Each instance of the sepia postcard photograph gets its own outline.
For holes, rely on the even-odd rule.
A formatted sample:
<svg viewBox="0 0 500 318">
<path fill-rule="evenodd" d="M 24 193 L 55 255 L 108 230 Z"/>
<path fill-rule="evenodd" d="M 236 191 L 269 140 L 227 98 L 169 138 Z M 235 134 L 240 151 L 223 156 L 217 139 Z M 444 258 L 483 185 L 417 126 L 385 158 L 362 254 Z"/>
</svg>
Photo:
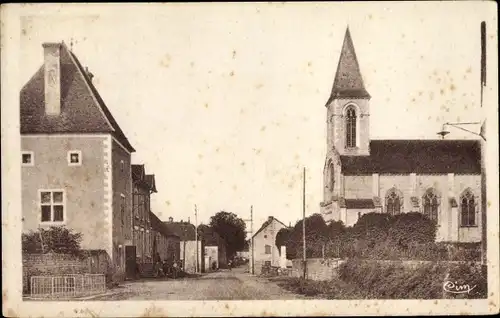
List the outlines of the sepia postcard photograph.
<svg viewBox="0 0 500 318">
<path fill-rule="evenodd" d="M 498 96 L 498 57 L 497 4 L 489 1 L 432 2 L 304 2 L 69 4 L 7 4 L 1 6 L 2 276 L 4 317 L 117 317 L 437 315 L 491 315 L 499 313 Z"/>
</svg>

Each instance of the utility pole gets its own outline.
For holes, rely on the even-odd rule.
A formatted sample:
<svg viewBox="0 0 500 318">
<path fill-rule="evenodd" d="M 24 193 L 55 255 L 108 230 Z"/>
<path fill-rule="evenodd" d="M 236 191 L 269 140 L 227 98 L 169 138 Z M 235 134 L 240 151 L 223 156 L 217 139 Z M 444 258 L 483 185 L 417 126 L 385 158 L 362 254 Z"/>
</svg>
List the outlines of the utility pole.
<svg viewBox="0 0 500 318">
<path fill-rule="evenodd" d="M 253 205 L 251 205 L 250 217 L 251 223 L 251 249 L 252 265 L 251 263 L 252 269 L 252 274 L 254 274 L 255 273 L 254 268 L 254 250 L 253 227 Z"/>
<path fill-rule="evenodd" d="M 304 166 L 303 173 L 303 222 L 302 226 L 303 238 L 303 278 L 306 279 L 306 275 L 307 271 L 306 266 L 307 266 L 306 255 L 306 251 L 305 222 L 306 222 L 305 215 L 305 206 L 306 208 L 305 200 L 305 196 L 306 170 Z"/>
<path fill-rule="evenodd" d="M 486 174 L 486 120 L 485 111 L 483 110 L 484 121 L 481 126 L 481 130 L 480 134 L 483 138 L 481 145 L 481 230 L 481 265 L 487 265 L 487 205 Z M 487 77 L 486 74 L 486 54 L 487 50 L 486 43 L 486 22 L 482 21 L 480 26 L 481 42 L 481 108 L 483 108 L 483 95 Z"/>
<path fill-rule="evenodd" d="M 251 226 L 250 232 L 247 231 L 246 233 L 250 233 L 251 237 L 250 242 L 251 247 L 250 245 L 249 249 L 250 257 L 249 264 L 250 268 L 249 272 L 252 274 L 254 274 L 254 249 L 253 244 L 254 246 L 253 239 L 253 205 L 251 205 L 250 210 L 250 219 L 245 219 L 242 221 L 248 222 L 249 220 L 250 224 L 250 228 Z"/>
<path fill-rule="evenodd" d="M 198 227 L 197 220 L 197 206 L 195 203 L 195 234 L 196 252 L 196 257 L 195 272 L 198 273 L 199 266 L 198 265 L 199 260 L 198 251 L 198 240 L 197 225 Z"/>
</svg>

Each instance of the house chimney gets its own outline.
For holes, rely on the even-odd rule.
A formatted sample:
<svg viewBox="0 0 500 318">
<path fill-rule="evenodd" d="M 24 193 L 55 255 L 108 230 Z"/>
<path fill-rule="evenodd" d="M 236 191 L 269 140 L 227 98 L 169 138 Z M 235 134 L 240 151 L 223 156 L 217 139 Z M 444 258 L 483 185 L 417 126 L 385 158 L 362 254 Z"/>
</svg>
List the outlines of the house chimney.
<svg viewBox="0 0 500 318">
<path fill-rule="evenodd" d="M 186 222 L 190 223 L 190 217 L 188 217 L 188 221 Z"/>
<path fill-rule="evenodd" d="M 169 223 L 173 223 L 173 217 L 169 217 Z"/>
<path fill-rule="evenodd" d="M 44 53 L 44 70 L 45 110 L 46 115 L 59 115 L 61 110 L 61 77 L 60 54 L 61 43 L 43 43 Z"/>
<path fill-rule="evenodd" d="M 89 70 L 87 66 L 85 69 L 85 71 L 90 81 L 92 82 L 92 80 L 94 76 Z"/>
<path fill-rule="evenodd" d="M 273 220 L 273 216 L 269 216 L 268 219 L 269 223 L 270 222 Z"/>
</svg>

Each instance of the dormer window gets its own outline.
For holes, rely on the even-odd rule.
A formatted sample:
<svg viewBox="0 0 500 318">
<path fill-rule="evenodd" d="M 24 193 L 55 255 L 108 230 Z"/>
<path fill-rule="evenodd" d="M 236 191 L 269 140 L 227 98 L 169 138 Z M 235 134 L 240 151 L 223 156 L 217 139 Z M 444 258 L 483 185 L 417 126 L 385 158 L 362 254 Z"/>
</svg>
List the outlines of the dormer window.
<svg viewBox="0 0 500 318">
<path fill-rule="evenodd" d="M 79 166 L 82 164 L 82 160 L 81 151 L 77 150 L 70 150 L 72 151 L 68 151 L 67 159 L 68 161 L 68 165 L 71 166 Z"/>
<path fill-rule="evenodd" d="M 22 151 L 21 156 L 22 166 L 33 166 L 34 164 L 34 153 L 31 151 Z"/>
<path fill-rule="evenodd" d="M 346 111 L 346 148 L 355 148 L 356 146 L 356 123 L 357 117 L 355 109 L 353 106 L 349 106 Z"/>
</svg>

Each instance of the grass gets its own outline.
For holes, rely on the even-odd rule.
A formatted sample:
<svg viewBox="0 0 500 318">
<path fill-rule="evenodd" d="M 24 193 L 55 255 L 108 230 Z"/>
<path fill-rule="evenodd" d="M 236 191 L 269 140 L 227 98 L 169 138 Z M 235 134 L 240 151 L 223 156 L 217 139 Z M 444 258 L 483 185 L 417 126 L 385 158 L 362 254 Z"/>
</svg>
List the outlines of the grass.
<svg viewBox="0 0 500 318">
<path fill-rule="evenodd" d="M 272 281 L 276 282 L 278 286 L 293 293 L 321 299 L 361 299 L 366 298 L 366 293 L 359 290 L 352 285 L 344 282 L 338 279 L 329 281 L 315 281 L 307 279 L 292 277 L 271 278 Z"/>
<path fill-rule="evenodd" d="M 487 293 L 486 280 L 486 272 L 475 267 L 464 264 L 460 265 L 446 266 L 435 264 L 426 265 L 416 268 L 406 268 L 393 264 L 384 264 L 349 261 L 339 268 L 339 277 L 328 281 L 316 281 L 294 277 L 278 277 L 270 279 L 284 289 L 294 293 L 314 298 L 333 299 L 431 299 L 452 298 L 462 298 L 477 299 L 486 298 Z M 462 294 L 451 294 L 443 291 L 443 284 L 447 279 L 459 284 L 466 284 L 476 287 L 470 293 Z"/>
</svg>

